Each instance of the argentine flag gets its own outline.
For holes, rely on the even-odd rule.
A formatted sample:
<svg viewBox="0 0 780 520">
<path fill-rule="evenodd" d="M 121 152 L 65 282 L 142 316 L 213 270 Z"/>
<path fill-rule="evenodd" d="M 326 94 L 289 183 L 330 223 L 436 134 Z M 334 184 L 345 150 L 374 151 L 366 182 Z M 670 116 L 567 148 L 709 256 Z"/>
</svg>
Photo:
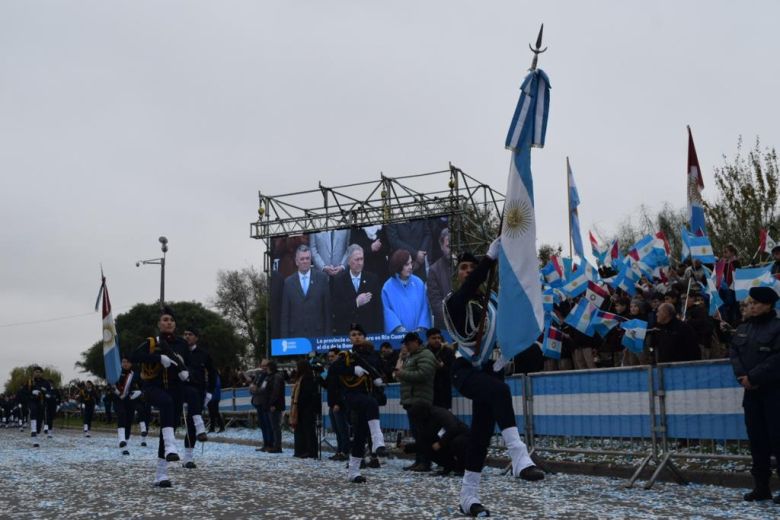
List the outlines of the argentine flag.
<svg viewBox="0 0 780 520">
<path fill-rule="evenodd" d="M 714 264 L 716 261 L 710 240 L 705 236 L 697 236 L 689 232 L 684 227 L 681 231 L 682 247 L 682 262 L 689 256 L 693 260 L 697 259 L 706 264 Z"/>
<path fill-rule="evenodd" d="M 582 298 L 570 312 L 564 321 L 564 322 L 586 335 L 592 337 L 595 332 L 593 328 L 592 319 L 595 314 L 598 310 L 598 308 L 589 302 L 586 298 Z"/>
<path fill-rule="evenodd" d="M 752 287 L 765 286 L 768 284 L 764 281 L 768 280 L 765 275 L 770 275 L 771 269 L 771 263 L 765 266 L 750 268 L 742 268 L 734 270 L 734 287 L 736 294 L 736 298 L 739 302 L 745 300 L 749 295 L 749 291 Z"/>
<path fill-rule="evenodd" d="M 501 233 L 501 246 L 499 256 L 499 277 L 500 283 L 497 325 L 497 339 L 503 358 L 510 358 L 530 347 L 543 331 L 544 314 L 536 251 L 536 229 L 531 161 L 531 147 L 543 147 L 549 109 L 549 79 L 541 69 L 535 69 L 527 75 L 521 87 L 521 93 L 506 140 L 506 147 L 512 151 Z"/>
<path fill-rule="evenodd" d="M 583 261 L 583 263 L 577 270 L 572 273 L 570 277 L 561 289 L 568 297 L 573 298 L 583 293 L 587 290 L 589 281 L 597 282 L 599 279 L 598 271 L 590 265 L 587 261 Z"/>
<path fill-rule="evenodd" d="M 568 157 L 567 158 L 567 174 L 568 196 L 568 205 L 570 230 L 572 243 L 574 252 L 583 262 L 585 257 L 581 236 L 578 213 L 578 208 L 580 200 Z"/>
<path fill-rule="evenodd" d="M 724 303 L 721 298 L 717 286 L 716 273 L 714 270 L 710 270 L 705 266 L 703 266 L 707 275 L 706 282 L 706 287 L 705 289 L 709 297 L 709 315 L 713 316 L 717 313 L 719 309 Z"/>
<path fill-rule="evenodd" d="M 647 322 L 642 320 L 635 319 L 626 321 L 621 325 L 625 332 L 621 344 L 627 348 L 632 352 L 639 354 L 643 351 L 645 338 L 647 329 Z"/>
</svg>

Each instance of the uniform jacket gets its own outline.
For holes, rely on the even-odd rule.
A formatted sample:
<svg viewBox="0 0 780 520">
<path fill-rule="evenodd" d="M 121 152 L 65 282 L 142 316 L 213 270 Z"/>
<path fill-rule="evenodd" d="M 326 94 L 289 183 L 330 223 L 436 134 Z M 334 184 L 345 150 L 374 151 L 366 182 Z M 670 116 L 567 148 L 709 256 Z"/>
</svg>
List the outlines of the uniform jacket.
<svg viewBox="0 0 780 520">
<path fill-rule="evenodd" d="M 209 393 L 214 394 L 216 390 L 216 384 L 217 372 L 211 357 L 207 351 L 196 345 L 195 348 L 188 348 L 189 352 L 189 357 L 187 366 L 189 373 L 189 380 L 191 384 L 205 390 Z"/>
<path fill-rule="evenodd" d="M 780 387 L 780 318 L 776 317 L 774 309 L 770 313 L 751 318 L 747 322 L 740 324 L 732 337 L 730 351 L 730 358 L 736 377 L 747 375 L 751 385 L 761 388 L 771 388 Z"/>
<path fill-rule="evenodd" d="M 166 389 L 181 383 L 177 373 L 187 367 L 184 356 L 188 351 L 186 341 L 182 338 L 172 335 L 162 335 L 155 338 L 148 338 L 131 354 L 131 361 L 135 364 L 140 364 L 140 378 L 144 386 L 149 385 L 160 386 Z M 166 369 L 160 362 L 160 355 L 166 355 L 178 364 L 176 366 L 172 365 Z"/>
</svg>

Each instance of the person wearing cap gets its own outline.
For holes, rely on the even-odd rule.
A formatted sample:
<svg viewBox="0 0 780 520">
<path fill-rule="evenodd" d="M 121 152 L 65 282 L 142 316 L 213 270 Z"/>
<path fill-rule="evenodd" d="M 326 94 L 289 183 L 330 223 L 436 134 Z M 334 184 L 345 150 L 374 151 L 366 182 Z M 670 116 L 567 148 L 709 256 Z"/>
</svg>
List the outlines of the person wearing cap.
<svg viewBox="0 0 780 520">
<path fill-rule="evenodd" d="M 500 238 L 490 244 L 486 256 L 477 264 L 473 255 L 460 255 L 457 271 L 459 287 L 445 299 L 445 321 L 450 334 L 458 346 L 458 357 L 453 364 L 452 373 L 453 386 L 465 397 L 472 401 L 472 418 L 465 462 L 465 469 L 459 499 L 459 507 L 464 514 L 475 516 L 488 516 L 489 512 L 481 503 L 479 496 L 479 486 L 488 448 L 497 423 L 512 461 L 512 475 L 530 481 L 542 480 L 545 474 L 536 467 L 530 457 L 526 446 L 520 438 L 510 390 L 504 381 L 501 367 L 491 361 L 496 339 L 495 321 L 498 313 L 492 297 L 484 313 L 485 297 L 479 289 L 496 263 L 500 247 Z M 481 329 L 481 338 L 479 323 L 484 315 L 485 322 Z M 477 351 L 477 340 L 481 345 Z"/>
<path fill-rule="evenodd" d="M 408 332 L 403 339 L 403 344 L 406 348 L 404 353 L 399 356 L 398 364 L 394 372 L 395 379 L 400 382 L 401 404 L 406 411 L 409 419 L 411 432 L 417 442 L 418 438 L 416 425 L 409 411 L 415 405 L 433 405 L 434 383 L 437 365 L 436 358 L 430 350 L 423 348 L 422 341 L 418 334 L 414 332 Z M 424 457 L 425 451 L 417 450 L 415 463 L 404 468 L 416 472 L 426 472 L 431 470 L 431 460 Z"/>
<path fill-rule="evenodd" d="M 176 323 L 174 311 L 166 305 L 161 311 L 157 325 L 159 332 L 159 336 L 147 338 L 131 355 L 131 361 L 141 365 L 140 375 L 144 395 L 148 403 L 158 409 L 160 428 L 158 447 L 158 461 L 154 485 L 163 488 L 170 488 L 172 484 L 168 476 L 168 463 L 181 460 L 176 446 L 175 429 L 183 408 L 183 383 L 189 376 L 184 359 L 179 352 L 188 347 L 183 339 L 175 335 Z"/>
<path fill-rule="evenodd" d="M 379 420 L 379 406 L 374 393 L 374 386 L 384 386 L 379 368 L 379 361 L 372 344 L 366 341 L 353 344 L 352 351 L 342 350 L 329 368 L 329 372 L 338 378 L 345 402 L 350 412 L 349 418 L 352 426 L 353 436 L 348 466 L 348 480 L 353 483 L 363 483 L 367 481 L 360 473 L 361 463 L 365 454 L 365 446 L 369 436 L 375 451 L 373 459 L 387 455 Z M 353 332 L 360 333 L 353 324 Z"/>
<path fill-rule="evenodd" d="M 46 394 L 51 392 L 51 384 L 43 376 L 43 369 L 36 365 L 32 367 L 32 374 L 25 387 L 24 392 L 29 399 L 28 403 L 29 409 L 31 436 L 33 440 L 33 447 L 40 447 L 39 443 L 36 436 L 41 432 L 44 422 L 45 398 Z"/>
<path fill-rule="evenodd" d="M 184 338 L 187 344 L 187 354 L 185 360 L 189 377 L 184 386 L 184 396 L 187 403 L 187 411 L 186 424 L 187 432 L 184 443 L 185 451 L 183 466 L 189 469 L 195 469 L 196 465 L 193 459 L 195 441 L 206 442 L 208 439 L 202 412 L 215 393 L 216 371 L 211 357 L 207 351 L 197 345 L 200 335 L 199 329 L 193 325 L 188 325 L 184 330 Z"/>
<path fill-rule="evenodd" d="M 127 445 L 130 437 L 135 407 L 135 401 L 142 396 L 137 375 L 133 369 L 133 365 L 128 356 L 122 356 L 121 363 L 121 373 L 113 389 L 117 415 L 117 433 L 119 441 L 118 445 L 122 455 L 130 455 Z"/>
<path fill-rule="evenodd" d="M 751 473 L 754 480 L 754 489 L 742 497 L 747 501 L 758 501 L 772 498 L 769 484 L 771 475 L 771 456 L 775 456 L 776 461 L 780 461 L 780 321 L 774 309 L 779 294 L 771 287 L 752 287 L 750 291 L 750 317 L 736 329 L 731 339 L 730 358 L 736 378 L 744 390 L 743 404 L 746 428 L 750 445 L 752 461 Z M 780 493 L 774 497 L 774 502 L 780 504 Z"/>
</svg>

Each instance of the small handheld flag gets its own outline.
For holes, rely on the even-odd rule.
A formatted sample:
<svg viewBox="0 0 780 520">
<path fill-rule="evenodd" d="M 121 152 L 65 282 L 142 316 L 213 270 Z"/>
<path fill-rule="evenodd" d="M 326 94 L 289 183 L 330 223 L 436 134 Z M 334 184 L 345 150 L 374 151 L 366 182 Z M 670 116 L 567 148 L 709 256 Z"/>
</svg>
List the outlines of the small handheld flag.
<svg viewBox="0 0 780 520">
<path fill-rule="evenodd" d="M 626 321 L 621 325 L 625 332 L 621 344 L 627 348 L 632 352 L 639 354 L 643 351 L 647 328 L 647 322 L 642 320 L 635 319 Z"/>
</svg>

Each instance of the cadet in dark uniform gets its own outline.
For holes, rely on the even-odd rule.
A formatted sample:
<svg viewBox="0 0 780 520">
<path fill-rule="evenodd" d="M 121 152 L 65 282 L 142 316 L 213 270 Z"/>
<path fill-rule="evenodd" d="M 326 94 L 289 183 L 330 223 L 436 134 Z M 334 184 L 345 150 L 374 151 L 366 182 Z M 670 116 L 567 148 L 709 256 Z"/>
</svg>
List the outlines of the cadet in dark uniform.
<svg viewBox="0 0 780 520">
<path fill-rule="evenodd" d="M 28 398 L 28 404 L 30 416 L 30 422 L 31 436 L 33 439 L 33 447 L 40 447 L 36 436 L 40 433 L 44 422 L 45 402 L 45 395 L 51 392 L 51 386 L 48 380 L 43 378 L 43 369 L 39 366 L 33 366 L 32 376 L 25 387 L 23 392 Z"/>
<path fill-rule="evenodd" d="M 99 394 L 91 381 L 87 381 L 79 391 L 79 400 L 82 406 L 83 428 L 84 436 L 89 438 L 94 411 L 99 398 Z"/>
<path fill-rule="evenodd" d="M 774 308 L 779 296 L 771 287 L 752 287 L 749 292 L 750 297 L 749 308 L 750 317 L 736 329 L 731 341 L 730 357 L 736 377 L 745 390 L 743 401 L 746 427 L 751 449 L 753 478 L 755 486 L 752 491 L 744 495 L 744 500 L 751 501 L 771 499 L 770 483 L 771 471 L 770 461 L 772 454 L 780 462 L 780 321 Z M 780 493 L 773 500 L 780 505 Z"/>
<path fill-rule="evenodd" d="M 384 385 L 378 367 L 380 363 L 371 343 L 364 341 L 353 346 L 353 351 L 341 351 L 329 370 L 339 379 L 345 402 L 348 408 L 353 432 L 353 437 L 348 467 L 348 480 L 354 483 L 361 483 L 366 481 L 360 473 L 360 467 L 365 451 L 365 445 L 370 433 L 376 456 L 387 456 L 379 420 L 379 409 L 377 401 L 373 394 L 374 385 Z"/>
<path fill-rule="evenodd" d="M 159 336 L 147 338 L 131 355 L 131 361 L 141 364 L 141 377 L 144 396 L 149 404 L 159 410 L 160 430 L 158 446 L 158 459 L 157 470 L 154 482 L 156 486 L 168 488 L 172 485 L 167 472 L 167 463 L 180 460 L 178 453 L 174 432 L 182 409 L 182 399 L 183 393 L 182 382 L 187 380 L 189 375 L 186 370 L 184 360 L 175 350 L 186 349 L 186 342 L 174 334 L 176 325 L 174 311 L 166 306 L 162 311 L 158 322 Z"/>
<path fill-rule="evenodd" d="M 59 389 L 55 388 L 49 381 L 51 390 L 45 394 L 46 422 L 44 426 L 44 432 L 47 436 L 47 438 L 52 438 L 53 432 L 53 423 L 60 404 L 61 404 L 61 393 Z"/>
<path fill-rule="evenodd" d="M 184 329 L 184 337 L 188 348 L 186 360 L 189 378 L 185 385 L 185 399 L 188 405 L 187 422 L 187 434 L 185 438 L 185 455 L 183 461 L 183 467 L 193 469 L 197 467 L 193 459 L 194 448 L 196 440 L 205 443 L 208 439 L 204 422 L 202 416 L 202 411 L 214 395 L 217 376 L 213 362 L 208 352 L 198 346 L 199 332 L 195 326 L 191 325 Z"/>
<path fill-rule="evenodd" d="M 121 362 L 122 371 L 113 391 L 114 395 L 115 408 L 117 413 L 117 433 L 119 442 L 118 446 L 122 451 L 122 455 L 130 455 L 127 445 L 130 437 L 135 408 L 135 402 L 140 397 L 142 393 L 140 389 L 138 378 L 133 370 L 132 364 L 128 356 L 123 356 Z"/>
<path fill-rule="evenodd" d="M 476 338 L 479 332 L 479 323 L 482 318 L 484 299 L 479 287 L 486 279 L 498 256 L 500 242 L 498 238 L 491 244 L 485 257 L 477 264 L 474 255 L 463 253 L 458 259 L 457 274 L 461 286 L 445 298 L 444 317 L 451 336 L 458 345 L 458 356 L 452 366 L 452 383 L 461 395 L 471 400 L 473 408 L 469 444 L 466 451 L 465 470 L 460 495 L 460 508 L 463 513 L 473 516 L 489 516 L 489 511 L 481 505 L 479 497 L 481 474 L 491 437 L 497 423 L 511 459 L 513 475 L 531 481 L 543 479 L 544 475 L 533 463 L 524 444 L 520 438 L 509 388 L 503 381 L 503 372 L 494 367 L 491 357 L 495 344 L 496 334 L 495 327 L 497 312 L 492 298 L 488 305 L 479 352 L 476 352 Z"/>
</svg>

